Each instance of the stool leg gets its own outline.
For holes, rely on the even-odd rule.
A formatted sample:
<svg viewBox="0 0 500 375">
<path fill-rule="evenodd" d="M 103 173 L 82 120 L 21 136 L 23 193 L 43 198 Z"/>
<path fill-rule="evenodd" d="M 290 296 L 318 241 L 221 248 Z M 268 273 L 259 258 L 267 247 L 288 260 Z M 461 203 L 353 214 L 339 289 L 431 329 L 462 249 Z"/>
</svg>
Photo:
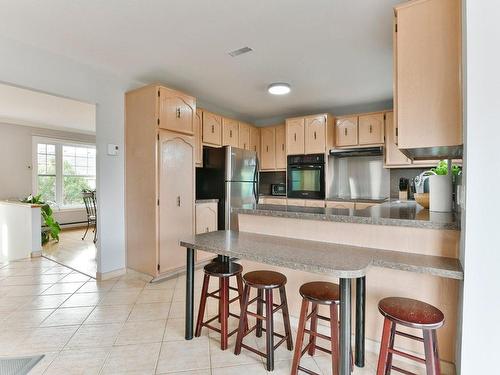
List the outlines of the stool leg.
<svg viewBox="0 0 500 375">
<path fill-rule="evenodd" d="M 396 325 L 392 324 L 390 331 L 389 344 L 389 348 L 392 349 L 394 348 Z M 385 375 L 390 375 L 392 367 L 392 363 L 393 355 L 390 351 L 387 357 L 387 361 Z"/>
<path fill-rule="evenodd" d="M 312 311 L 310 327 L 310 331 L 316 333 L 317 331 L 317 322 L 318 308 L 318 304 L 314 303 L 312 303 Z M 311 334 L 309 337 L 309 345 L 308 354 L 312 357 L 315 353 L 316 340 L 316 336 L 315 336 Z"/>
<path fill-rule="evenodd" d="M 237 273 L 236 278 L 238 291 L 240 299 L 240 320 L 243 313 L 243 303 L 244 289 L 242 275 Z M 245 326 L 245 332 L 248 331 L 249 327 L 248 326 L 248 320 Z"/>
<path fill-rule="evenodd" d="M 229 277 L 221 278 L 222 282 L 222 289 L 220 293 L 220 298 L 222 314 L 221 319 L 221 350 L 226 350 L 228 345 L 228 327 L 229 305 Z"/>
<path fill-rule="evenodd" d="M 306 319 L 308 311 L 308 301 L 304 298 L 302 301 L 301 309 L 300 313 L 299 322 L 296 340 L 296 344 L 291 370 L 291 375 L 298 375 L 298 368 L 300 363 L 302 347 L 303 343 L 305 326 L 306 324 Z"/>
<path fill-rule="evenodd" d="M 241 311 L 239 324 L 235 348 L 235 355 L 239 355 L 241 352 L 241 346 L 244 334 L 245 334 L 245 327 L 247 324 L 247 314 L 246 314 L 248 307 L 250 288 L 248 285 L 245 285 L 243 294 L 243 298 L 242 311 Z"/>
<path fill-rule="evenodd" d="M 265 318 L 266 322 L 266 367 L 268 371 L 274 371 L 274 340 L 273 307 L 273 290 L 268 288 L 265 292 L 265 296 L 266 314 Z"/>
<path fill-rule="evenodd" d="M 387 366 L 388 354 L 390 335 L 392 328 L 394 324 L 392 321 L 387 318 L 384 319 L 384 324 L 381 342 L 381 345 L 379 357 L 377 371 L 377 375 L 385 375 Z"/>
<path fill-rule="evenodd" d="M 221 323 L 222 311 L 222 296 L 223 282 L 223 278 L 219 278 L 219 293 L 218 314 L 218 322 Z"/>
<path fill-rule="evenodd" d="M 284 328 L 285 334 L 287 337 L 287 349 L 291 351 L 292 349 L 293 351 L 293 340 L 291 330 L 289 314 L 285 287 L 280 287 L 279 289 L 280 297 L 280 301 L 283 306 L 282 312 L 283 316 Z"/>
<path fill-rule="evenodd" d="M 337 305 L 332 303 L 330 306 L 330 320 L 331 340 L 330 340 L 332 356 L 332 375 L 339 375 L 339 335 L 338 312 Z"/>
<path fill-rule="evenodd" d="M 257 292 L 257 298 L 258 296 L 257 303 L 257 307 L 256 312 L 257 314 L 262 316 L 263 314 L 263 301 L 262 303 L 263 297 L 263 293 L 262 289 L 258 289 Z M 256 337 L 261 337 L 262 335 L 262 320 L 258 319 L 257 318 L 256 325 Z"/>
<path fill-rule="evenodd" d="M 209 286 L 209 280 L 210 276 L 206 274 L 204 276 L 200 303 L 197 321 L 196 325 L 195 336 L 198 337 L 201 335 L 201 331 L 202 327 L 206 304 L 208 288 Z"/>
<path fill-rule="evenodd" d="M 426 363 L 426 371 L 427 375 L 441 375 L 440 364 L 438 350 L 437 341 L 436 330 L 423 330 L 424 346 L 425 355 Z"/>
</svg>

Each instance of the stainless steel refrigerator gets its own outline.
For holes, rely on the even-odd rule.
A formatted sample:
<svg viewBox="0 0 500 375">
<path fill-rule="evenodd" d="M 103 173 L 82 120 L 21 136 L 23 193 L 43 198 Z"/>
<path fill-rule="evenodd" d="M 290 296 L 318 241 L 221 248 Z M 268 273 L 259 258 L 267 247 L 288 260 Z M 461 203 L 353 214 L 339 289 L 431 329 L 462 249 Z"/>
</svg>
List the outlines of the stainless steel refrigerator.
<svg viewBox="0 0 500 375">
<path fill-rule="evenodd" d="M 196 199 L 219 199 L 218 208 L 218 230 L 225 229 L 238 230 L 238 226 L 237 215 L 231 212 L 232 208 L 254 208 L 258 202 L 259 186 L 259 166 L 256 152 L 228 146 L 217 148 L 204 146 L 203 151 L 203 168 L 196 168 Z"/>
</svg>

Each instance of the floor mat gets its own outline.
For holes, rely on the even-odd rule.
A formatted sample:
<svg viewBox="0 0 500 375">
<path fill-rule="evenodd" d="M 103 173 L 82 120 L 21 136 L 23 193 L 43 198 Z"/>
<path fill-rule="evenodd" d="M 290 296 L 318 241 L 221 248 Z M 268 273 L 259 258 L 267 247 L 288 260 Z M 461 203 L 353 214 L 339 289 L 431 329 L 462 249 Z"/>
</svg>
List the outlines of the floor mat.
<svg viewBox="0 0 500 375">
<path fill-rule="evenodd" d="M 24 375 L 29 373 L 29 371 L 45 356 L 41 355 L 39 356 L 27 357 L 5 358 L 0 358 L 0 374 L 5 375 Z"/>
</svg>

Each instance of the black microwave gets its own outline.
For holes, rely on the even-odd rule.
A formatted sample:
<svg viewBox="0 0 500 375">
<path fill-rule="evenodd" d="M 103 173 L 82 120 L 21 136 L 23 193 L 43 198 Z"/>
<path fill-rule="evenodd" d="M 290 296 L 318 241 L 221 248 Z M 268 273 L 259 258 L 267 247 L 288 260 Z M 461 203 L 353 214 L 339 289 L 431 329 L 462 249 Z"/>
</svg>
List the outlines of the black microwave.
<svg viewBox="0 0 500 375">
<path fill-rule="evenodd" d="M 287 159 L 287 197 L 291 198 L 308 199 L 325 199 L 325 154 L 314 154 L 312 155 L 290 155 Z"/>
<path fill-rule="evenodd" d="M 271 195 L 274 196 L 286 196 L 286 184 L 282 183 L 278 183 L 280 184 L 271 184 Z"/>
</svg>

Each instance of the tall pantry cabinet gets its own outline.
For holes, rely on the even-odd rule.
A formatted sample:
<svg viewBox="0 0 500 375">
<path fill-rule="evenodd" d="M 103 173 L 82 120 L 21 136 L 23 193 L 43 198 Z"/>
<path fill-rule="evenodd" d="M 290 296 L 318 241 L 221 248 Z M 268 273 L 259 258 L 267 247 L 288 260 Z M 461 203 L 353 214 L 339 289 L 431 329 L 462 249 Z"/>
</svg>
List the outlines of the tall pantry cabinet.
<svg viewBox="0 0 500 375">
<path fill-rule="evenodd" d="M 151 85 L 126 93 L 126 117 L 125 138 L 126 177 L 125 186 L 127 267 L 154 277 L 180 268 L 185 265 L 185 249 L 179 246 L 179 240 L 194 234 L 195 166 L 195 145 L 194 134 L 196 122 L 196 102 L 193 97 L 161 86 Z"/>
</svg>

